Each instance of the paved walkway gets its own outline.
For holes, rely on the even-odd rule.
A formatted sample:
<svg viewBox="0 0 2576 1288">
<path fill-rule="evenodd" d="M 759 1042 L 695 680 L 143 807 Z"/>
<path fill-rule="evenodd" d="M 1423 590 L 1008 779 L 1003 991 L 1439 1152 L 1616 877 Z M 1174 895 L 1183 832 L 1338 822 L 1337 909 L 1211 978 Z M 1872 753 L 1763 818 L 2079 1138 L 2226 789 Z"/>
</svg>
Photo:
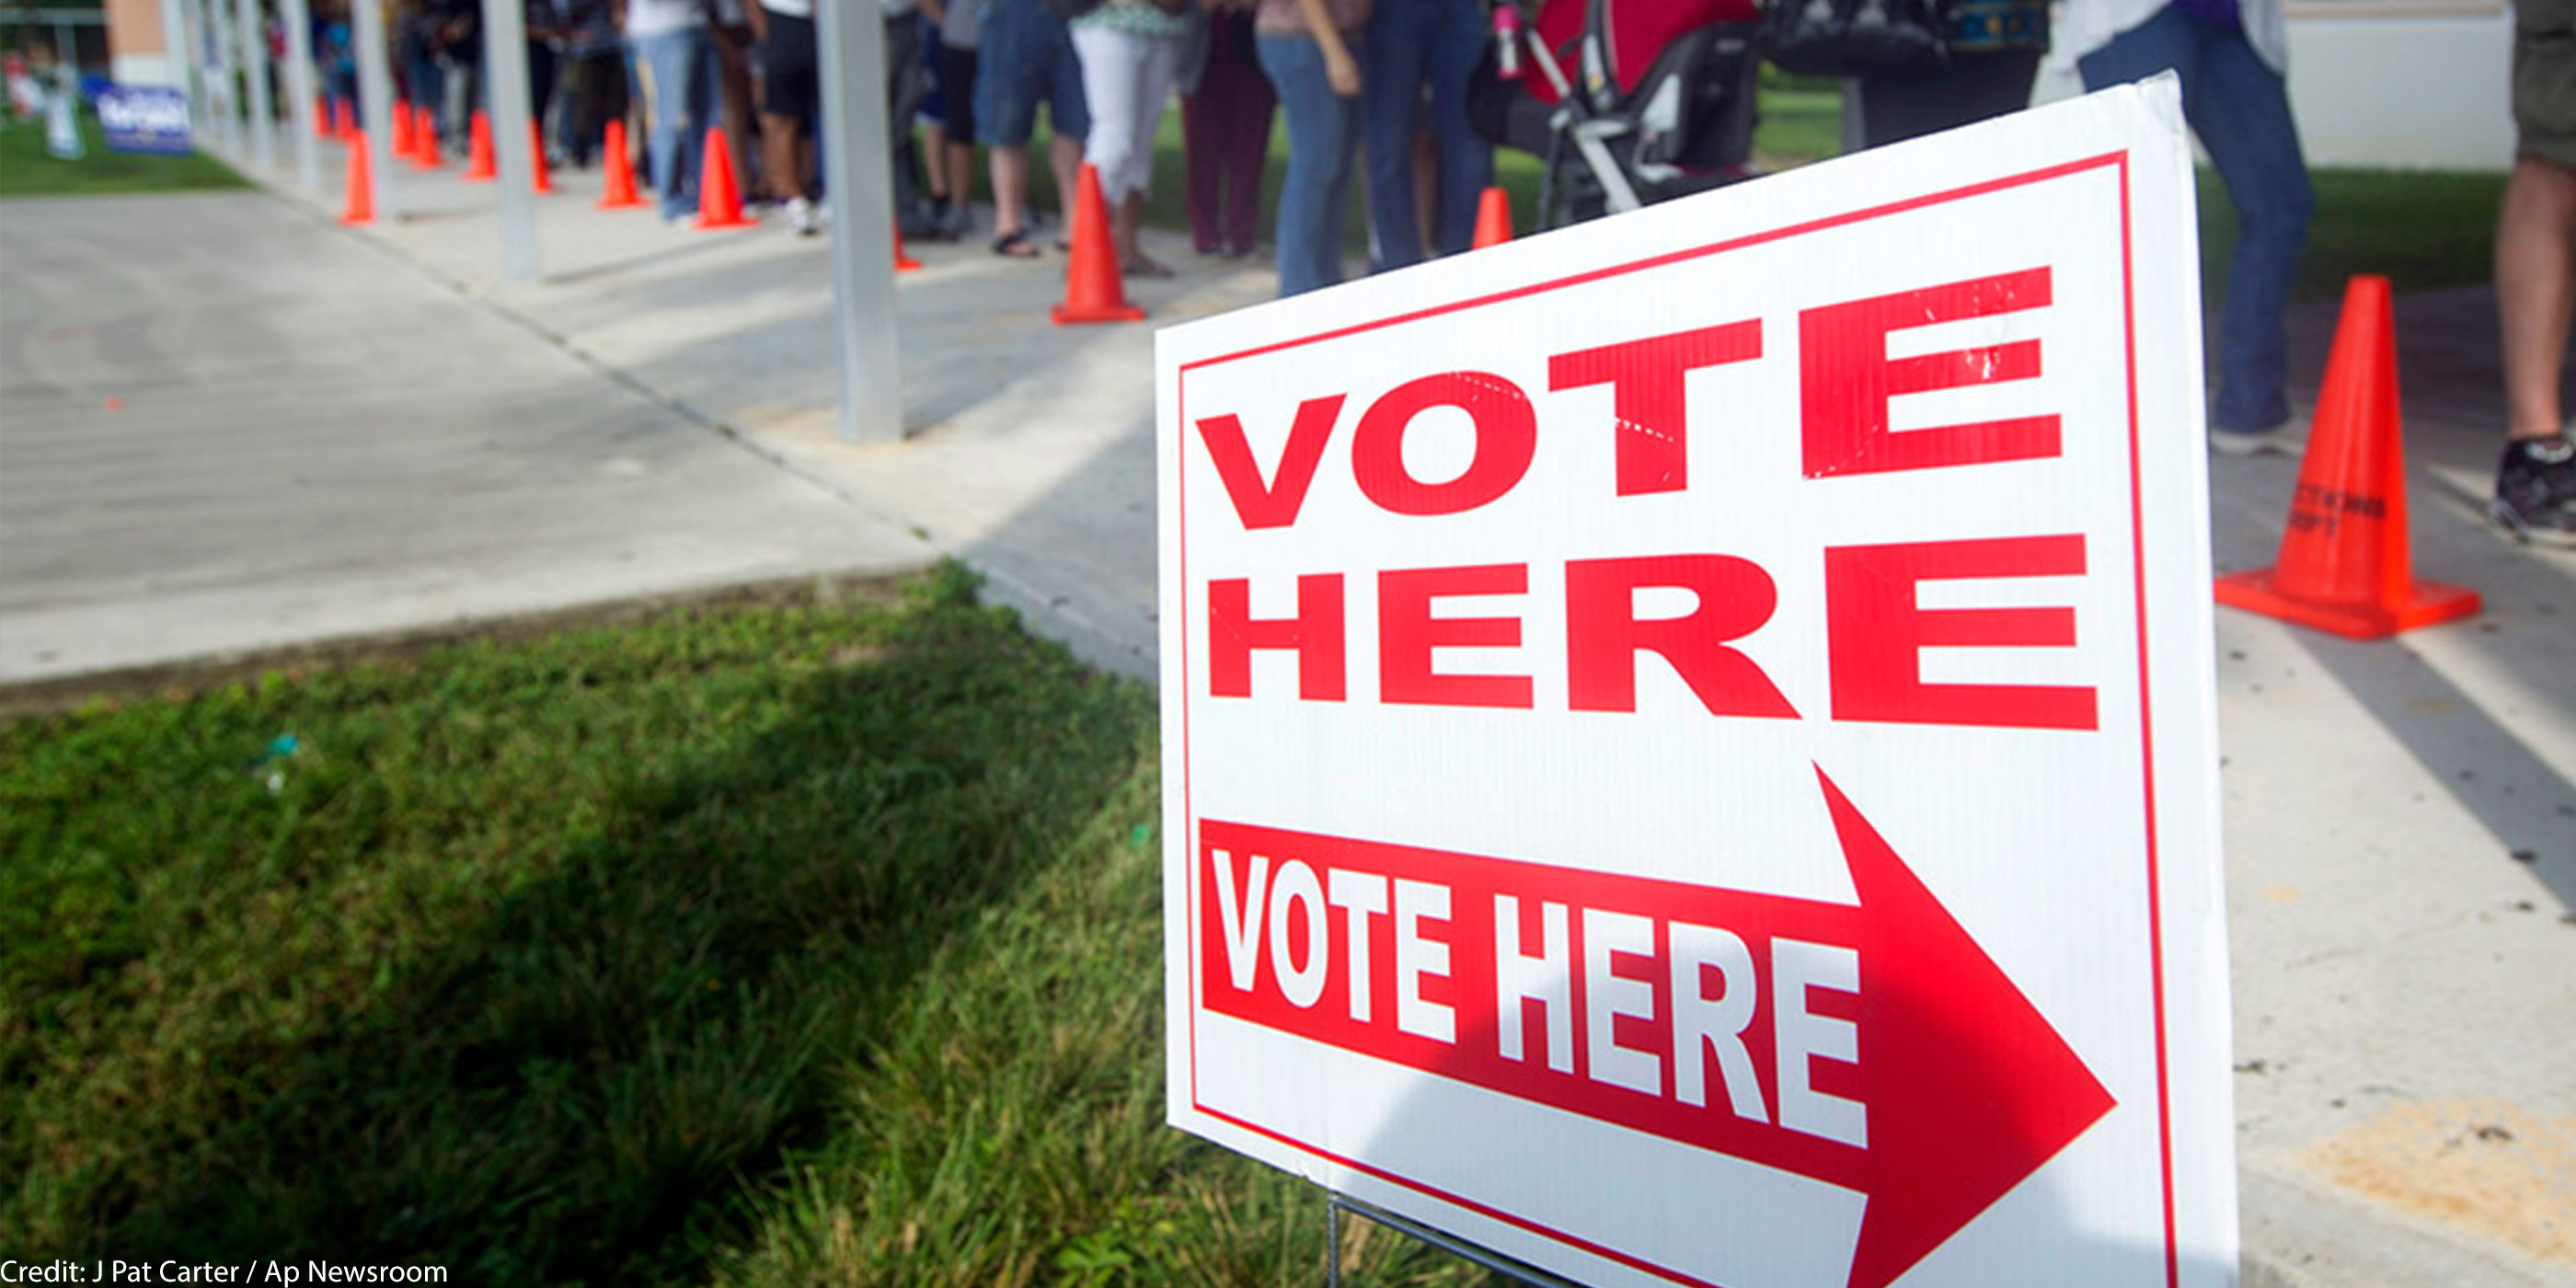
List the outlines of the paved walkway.
<svg viewBox="0 0 2576 1288">
<path fill-rule="evenodd" d="M 590 207 L 596 179 L 571 174 L 542 206 L 545 283 L 501 284 L 490 195 L 449 172 L 406 183 L 408 219 L 360 235 L 329 224 L 338 196 L 226 197 L 111 203 L 0 203 L 0 328 L 0 681 L 718 581 L 898 567 L 946 550 L 987 570 L 1000 597 L 1096 662 L 1150 679 L 1156 642 L 1149 329 L 1048 327 L 1055 266 L 998 262 L 977 244 L 912 248 L 930 267 L 900 282 L 908 442 L 860 451 L 834 439 L 826 247 L 772 229 L 713 236 Z M 2489 609 L 2474 621 L 2362 646 L 2223 611 L 2217 629 L 2248 1283 L 2565 1285 L 2576 1273 L 2576 561 L 2504 543 L 2477 517 L 2498 445 L 2492 307 L 2482 291 L 2400 301 L 2418 572 L 2480 587 Z M 2287 460 L 2214 463 L 2214 533 L 2221 568 L 2269 563 L 2297 471 Z M 1154 252 L 1189 271 L 1135 292 L 1162 322 L 1265 297 L 1266 273 L 1206 269 L 1166 239 Z M 2300 383 L 2313 389 L 2334 317 L 2320 307 L 2299 315 Z"/>
</svg>

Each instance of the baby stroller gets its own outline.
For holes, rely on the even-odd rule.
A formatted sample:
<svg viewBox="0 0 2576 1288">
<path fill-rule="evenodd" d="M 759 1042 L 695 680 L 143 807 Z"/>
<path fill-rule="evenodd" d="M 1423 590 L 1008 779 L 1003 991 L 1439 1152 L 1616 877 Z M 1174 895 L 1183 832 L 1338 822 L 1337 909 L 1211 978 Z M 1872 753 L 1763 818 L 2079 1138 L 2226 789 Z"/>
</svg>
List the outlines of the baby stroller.
<svg viewBox="0 0 2576 1288">
<path fill-rule="evenodd" d="M 1536 18 L 1524 30 L 1498 24 L 1498 41 L 1471 92 L 1471 111 L 1480 132 L 1493 142 L 1537 154 L 1545 161 L 1537 219 L 1544 230 L 1749 178 L 1759 60 L 1756 0 L 1541 0 Z"/>
</svg>

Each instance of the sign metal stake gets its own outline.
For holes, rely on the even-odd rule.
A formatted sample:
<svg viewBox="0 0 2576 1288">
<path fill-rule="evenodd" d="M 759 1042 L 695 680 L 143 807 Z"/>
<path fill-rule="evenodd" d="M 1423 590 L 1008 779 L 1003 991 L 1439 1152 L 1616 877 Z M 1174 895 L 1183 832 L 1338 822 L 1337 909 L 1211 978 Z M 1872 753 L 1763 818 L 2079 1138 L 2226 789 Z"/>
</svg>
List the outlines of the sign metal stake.
<svg viewBox="0 0 2576 1288">
<path fill-rule="evenodd" d="M 1453 1255 L 1505 1279 L 1536 1288 L 1582 1288 L 1574 1282 L 1326 1188 L 1328 1227 L 1328 1283 L 1331 1288 L 1340 1288 L 1342 1214 L 1354 1214 Z"/>
</svg>

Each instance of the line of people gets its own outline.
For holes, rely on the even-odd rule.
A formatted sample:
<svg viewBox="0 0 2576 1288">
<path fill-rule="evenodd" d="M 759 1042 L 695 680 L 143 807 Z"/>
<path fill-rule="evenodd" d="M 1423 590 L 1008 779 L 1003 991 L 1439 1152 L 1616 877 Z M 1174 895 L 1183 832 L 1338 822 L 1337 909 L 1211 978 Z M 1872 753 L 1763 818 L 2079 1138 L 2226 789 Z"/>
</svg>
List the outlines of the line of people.
<svg viewBox="0 0 2576 1288">
<path fill-rule="evenodd" d="M 1151 278 L 1171 271 L 1143 252 L 1139 233 L 1163 111 L 1179 95 L 1187 159 L 1186 192 L 1194 247 L 1203 255 L 1242 258 L 1254 253 L 1274 121 L 1285 114 L 1290 156 L 1275 200 L 1282 296 L 1339 282 L 1350 176 L 1365 154 L 1372 265 L 1397 268 L 1471 244 L 1479 192 L 1492 181 L 1491 149 L 1468 122 L 1467 86 L 1488 44 L 1490 0 L 881 0 L 895 205 L 906 238 L 949 241 L 972 235 L 977 148 L 987 154 L 994 254 L 1037 258 L 1049 220 L 1032 202 L 1032 150 L 1044 115 L 1046 160 L 1061 201 L 1086 160 L 1100 173 L 1123 271 Z M 626 119 L 636 167 L 673 221 L 695 212 L 705 130 L 720 127 L 752 203 L 775 203 L 799 234 L 821 227 L 824 199 L 814 151 L 819 91 L 813 0 L 524 0 L 531 103 L 546 129 L 551 164 L 578 169 L 596 163 L 606 121 Z M 446 147 L 461 149 L 485 87 L 481 0 L 393 0 L 388 31 L 397 89 Z M 349 0 L 315 0 L 315 50 L 331 97 L 356 97 Z"/>
</svg>

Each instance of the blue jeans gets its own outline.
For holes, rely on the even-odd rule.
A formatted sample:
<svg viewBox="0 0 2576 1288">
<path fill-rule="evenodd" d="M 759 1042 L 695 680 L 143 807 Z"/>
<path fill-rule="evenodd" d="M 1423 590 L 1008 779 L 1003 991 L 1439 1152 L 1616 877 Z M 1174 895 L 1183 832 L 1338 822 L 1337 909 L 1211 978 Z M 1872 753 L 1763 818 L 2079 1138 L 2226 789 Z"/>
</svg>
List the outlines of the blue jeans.
<svg viewBox="0 0 2576 1288">
<path fill-rule="evenodd" d="M 647 133 L 647 151 L 654 181 L 661 193 L 661 212 L 665 219 L 683 218 L 697 211 L 702 132 L 710 121 L 713 85 L 710 38 L 701 26 L 634 38 L 629 42 L 643 99 Z"/>
<path fill-rule="evenodd" d="M 1320 45 L 1310 36 L 1262 34 L 1255 39 L 1258 62 L 1274 86 L 1286 120 L 1290 156 L 1279 196 L 1276 237 L 1281 298 L 1337 284 L 1341 279 L 1341 245 L 1353 155 L 1359 141 L 1361 113 L 1358 100 L 1340 97 L 1330 86 Z"/>
<path fill-rule="evenodd" d="M 1435 238 L 1438 254 L 1457 254 L 1471 248 L 1481 192 L 1493 181 L 1492 149 L 1475 133 L 1466 110 L 1469 81 L 1489 42 L 1483 6 L 1472 0 L 1378 0 L 1367 28 L 1362 77 L 1368 199 L 1381 269 L 1402 268 L 1424 259 L 1413 177 L 1413 138 L 1422 88 L 1428 82 L 1439 177 Z"/>
<path fill-rule="evenodd" d="M 2127 82 L 2170 68 L 2179 74 L 2186 118 L 2216 167 L 2239 221 L 2218 332 L 2218 391 L 2212 421 L 2221 430 L 2245 432 L 2275 427 L 2288 419 L 2286 334 L 2283 315 L 2313 206 L 2313 194 L 2282 77 L 2261 61 L 2238 28 L 2207 23 L 2169 7 L 2078 62 L 2087 89 Z"/>
</svg>

